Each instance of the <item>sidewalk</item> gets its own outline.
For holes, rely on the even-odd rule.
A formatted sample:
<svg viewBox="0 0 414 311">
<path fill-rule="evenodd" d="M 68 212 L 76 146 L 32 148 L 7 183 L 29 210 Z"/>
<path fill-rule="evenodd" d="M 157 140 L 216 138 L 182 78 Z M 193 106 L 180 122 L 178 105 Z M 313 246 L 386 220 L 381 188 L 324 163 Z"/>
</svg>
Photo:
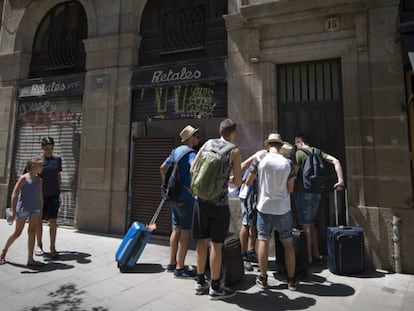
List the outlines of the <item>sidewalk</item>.
<svg viewBox="0 0 414 311">
<path fill-rule="evenodd" d="M 52 261 L 49 256 L 37 257 L 48 264 L 40 268 L 29 268 L 25 266 L 27 234 L 25 230 L 9 251 L 6 264 L 0 267 L 0 310 L 100 310 L 198 310 L 327 310 L 391 310 L 413 310 L 414 302 L 414 275 L 392 274 L 376 271 L 356 277 L 346 277 L 334 275 L 326 269 L 312 270 L 307 279 L 299 284 L 296 292 L 289 291 L 284 282 L 273 277 L 274 271 L 268 271 L 270 288 L 264 292 L 253 283 L 258 270 L 247 273 L 244 281 L 234 288 L 239 292 L 234 298 L 221 301 L 210 301 L 207 296 L 197 296 L 193 293 L 195 281 L 190 280 L 174 279 L 172 274 L 164 271 L 161 266 L 168 261 L 168 242 L 166 238 L 152 236 L 133 273 L 120 273 L 114 259 L 115 252 L 122 238 L 82 233 L 72 229 L 58 228 L 57 246 L 61 255 L 59 259 Z M 2 247 L 14 227 L 8 226 L 5 220 L 0 219 L 0 247 Z M 44 226 L 44 250 L 48 251 L 48 227 Z M 195 251 L 189 250 L 187 264 L 195 264 Z"/>
</svg>

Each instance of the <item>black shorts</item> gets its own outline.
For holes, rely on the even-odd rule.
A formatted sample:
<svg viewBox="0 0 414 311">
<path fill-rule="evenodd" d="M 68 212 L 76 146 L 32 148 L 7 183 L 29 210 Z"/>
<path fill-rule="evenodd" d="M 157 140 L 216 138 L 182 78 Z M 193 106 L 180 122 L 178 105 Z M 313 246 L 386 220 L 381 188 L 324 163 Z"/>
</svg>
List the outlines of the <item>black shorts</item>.
<svg viewBox="0 0 414 311">
<path fill-rule="evenodd" d="M 57 219 L 59 209 L 60 205 L 60 195 L 56 195 L 54 196 L 44 197 L 43 212 L 43 216 L 41 217 L 45 220 L 52 219 Z"/>
<path fill-rule="evenodd" d="M 193 224 L 193 235 L 194 239 L 211 239 L 212 242 L 217 243 L 223 243 L 227 235 L 229 226 L 230 218 L 230 210 L 228 205 L 220 206 L 209 204 L 200 200 L 196 200 L 194 205 Z"/>
</svg>

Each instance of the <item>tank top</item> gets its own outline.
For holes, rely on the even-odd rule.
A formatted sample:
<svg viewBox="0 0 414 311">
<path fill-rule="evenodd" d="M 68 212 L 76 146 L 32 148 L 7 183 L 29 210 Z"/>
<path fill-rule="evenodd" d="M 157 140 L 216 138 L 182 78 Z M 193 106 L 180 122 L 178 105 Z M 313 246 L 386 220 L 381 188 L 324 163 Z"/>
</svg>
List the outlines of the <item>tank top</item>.
<svg viewBox="0 0 414 311">
<path fill-rule="evenodd" d="M 23 211 L 30 212 L 40 209 L 40 194 L 39 190 L 40 178 L 36 176 L 34 179 L 31 179 L 29 174 L 26 174 L 25 177 L 26 181 L 22 188 L 21 188 L 19 193 L 16 207 L 16 211 L 19 212 Z"/>
</svg>

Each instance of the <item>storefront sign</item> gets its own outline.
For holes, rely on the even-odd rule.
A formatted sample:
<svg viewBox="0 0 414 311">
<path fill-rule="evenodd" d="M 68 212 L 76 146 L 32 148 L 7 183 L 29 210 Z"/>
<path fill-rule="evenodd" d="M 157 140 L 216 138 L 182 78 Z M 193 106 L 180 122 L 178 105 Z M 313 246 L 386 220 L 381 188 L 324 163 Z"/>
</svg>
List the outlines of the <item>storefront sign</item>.
<svg viewBox="0 0 414 311">
<path fill-rule="evenodd" d="M 132 83 L 132 87 L 153 86 L 169 84 L 192 83 L 201 81 L 224 80 L 226 77 L 224 60 L 218 60 L 220 61 L 215 61 L 193 64 L 169 65 L 160 67 L 160 66 L 141 68 L 134 72 Z"/>
<path fill-rule="evenodd" d="M 75 77 L 77 78 L 55 79 L 35 79 L 23 81 L 19 86 L 18 91 L 18 97 L 21 98 L 29 97 L 52 96 L 60 96 L 76 94 L 82 94 L 84 89 L 84 77 Z"/>
</svg>

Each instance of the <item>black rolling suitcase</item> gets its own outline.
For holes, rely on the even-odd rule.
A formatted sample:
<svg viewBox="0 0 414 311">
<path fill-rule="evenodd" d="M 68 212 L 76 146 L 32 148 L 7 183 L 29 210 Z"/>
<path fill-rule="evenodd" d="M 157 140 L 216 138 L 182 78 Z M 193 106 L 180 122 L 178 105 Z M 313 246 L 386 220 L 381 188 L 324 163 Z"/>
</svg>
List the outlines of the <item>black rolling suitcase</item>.
<svg viewBox="0 0 414 311">
<path fill-rule="evenodd" d="M 305 234 L 303 230 L 298 229 L 294 228 L 292 232 L 293 237 L 293 241 L 295 252 L 295 278 L 298 280 L 302 279 L 306 277 L 308 273 L 309 265 L 307 253 L 307 243 Z M 282 243 L 279 239 L 278 231 L 274 231 L 275 244 L 276 260 L 276 269 L 279 274 L 287 274 L 285 263 L 285 255 L 284 248 Z"/>
<path fill-rule="evenodd" d="M 241 245 L 240 240 L 238 235 L 233 233 L 229 233 L 226 238 L 223 244 L 222 257 L 222 271 L 224 279 L 226 286 L 234 284 L 242 280 L 244 276 L 243 256 L 241 252 Z"/>
<path fill-rule="evenodd" d="M 333 273 L 341 275 L 353 275 L 362 273 L 364 270 L 365 261 L 364 250 L 364 233 L 362 228 L 357 226 L 348 226 L 348 211 L 347 190 L 343 190 L 346 219 L 344 225 L 339 225 L 338 198 L 338 191 L 334 190 L 334 199 L 336 226 L 327 228 L 327 259 L 328 269 Z"/>
<path fill-rule="evenodd" d="M 155 213 L 148 226 L 136 221 L 129 228 L 116 252 L 115 257 L 120 272 L 125 272 L 129 269 L 135 266 L 145 247 L 152 233 L 155 228 L 155 222 L 166 199 L 162 199 Z"/>
</svg>

